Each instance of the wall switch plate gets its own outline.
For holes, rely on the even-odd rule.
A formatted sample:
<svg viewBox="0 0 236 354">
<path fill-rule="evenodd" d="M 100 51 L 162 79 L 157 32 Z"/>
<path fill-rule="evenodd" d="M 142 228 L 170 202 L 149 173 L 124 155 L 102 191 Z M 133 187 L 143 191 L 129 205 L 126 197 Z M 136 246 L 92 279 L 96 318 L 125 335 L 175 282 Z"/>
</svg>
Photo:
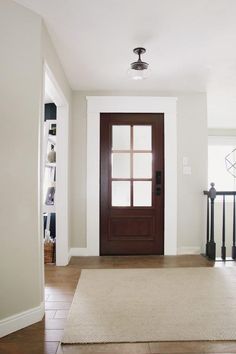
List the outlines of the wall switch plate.
<svg viewBox="0 0 236 354">
<path fill-rule="evenodd" d="M 191 167 L 189 166 L 184 166 L 183 169 L 183 174 L 186 175 L 191 175 L 192 174 Z"/>
</svg>

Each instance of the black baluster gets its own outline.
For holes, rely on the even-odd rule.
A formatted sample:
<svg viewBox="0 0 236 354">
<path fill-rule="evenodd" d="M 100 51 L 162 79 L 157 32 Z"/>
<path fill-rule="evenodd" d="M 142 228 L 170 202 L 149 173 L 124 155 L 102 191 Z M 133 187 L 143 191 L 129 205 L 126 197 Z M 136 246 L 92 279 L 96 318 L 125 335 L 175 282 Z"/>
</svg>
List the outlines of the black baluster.
<svg viewBox="0 0 236 354">
<path fill-rule="evenodd" d="M 232 258 L 235 259 L 236 259 L 236 253 L 235 238 L 235 196 L 234 194 L 233 201 L 233 239 L 232 254 Z"/>
<path fill-rule="evenodd" d="M 216 244 L 214 240 L 214 201 L 216 197 L 216 190 L 214 187 L 215 183 L 211 183 L 211 187 L 209 191 L 209 197 L 211 201 L 211 219 L 210 223 L 211 227 L 210 232 L 210 240 L 208 243 L 208 248 L 207 246 L 208 252 L 208 257 L 213 260 L 215 260 L 216 252 Z"/>
<path fill-rule="evenodd" d="M 209 235 L 209 195 L 207 195 L 207 225 L 206 240 L 206 256 L 208 256 L 208 251 Z"/>
<path fill-rule="evenodd" d="M 224 261 L 226 259 L 226 255 L 225 238 L 225 195 L 223 195 L 223 213 L 222 230 L 222 242 L 221 253 L 221 257 Z"/>
</svg>

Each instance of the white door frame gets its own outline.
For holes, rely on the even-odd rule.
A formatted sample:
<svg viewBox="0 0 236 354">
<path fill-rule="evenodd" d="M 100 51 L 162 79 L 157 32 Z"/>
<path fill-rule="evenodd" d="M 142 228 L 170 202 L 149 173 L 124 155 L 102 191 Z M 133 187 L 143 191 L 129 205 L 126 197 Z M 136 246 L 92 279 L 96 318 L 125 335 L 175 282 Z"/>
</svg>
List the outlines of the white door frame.
<svg viewBox="0 0 236 354">
<path fill-rule="evenodd" d="M 165 151 L 165 200 L 164 243 L 164 255 L 177 255 L 177 121 L 176 106 L 177 98 L 173 97 L 154 97 L 132 96 L 88 96 L 87 99 L 87 248 L 78 249 L 76 255 L 88 255 L 95 256 L 99 255 L 100 231 L 100 149 L 100 113 L 136 113 L 164 113 Z"/>
<path fill-rule="evenodd" d="M 68 215 L 68 146 L 69 136 L 68 138 L 69 130 L 69 105 L 63 93 L 47 63 L 45 61 L 44 66 L 44 90 L 47 90 L 48 94 L 57 107 L 57 158 L 56 163 L 57 167 L 56 174 L 56 192 L 55 196 L 56 216 L 56 266 L 62 266 L 67 265 L 69 260 L 68 256 L 69 246 L 68 242 L 69 238 Z M 41 166 L 40 186 L 41 204 L 40 213 L 41 235 L 43 235 L 42 214 L 42 210 L 43 202 L 42 198 L 43 178 L 44 178 L 43 173 L 44 169 L 43 162 L 43 153 L 42 149 L 44 116 L 44 110 L 43 108 L 41 123 Z"/>
</svg>

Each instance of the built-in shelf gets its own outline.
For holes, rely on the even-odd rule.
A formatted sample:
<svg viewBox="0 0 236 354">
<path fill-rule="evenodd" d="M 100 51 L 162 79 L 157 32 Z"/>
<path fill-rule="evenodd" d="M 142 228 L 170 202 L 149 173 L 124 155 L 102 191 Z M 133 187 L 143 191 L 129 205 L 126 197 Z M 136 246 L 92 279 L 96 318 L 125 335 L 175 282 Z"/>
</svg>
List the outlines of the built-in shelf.
<svg viewBox="0 0 236 354">
<path fill-rule="evenodd" d="M 48 143 L 49 141 L 52 145 L 56 145 L 56 136 L 50 135 L 48 135 Z"/>
<path fill-rule="evenodd" d="M 56 207 L 55 203 L 54 205 L 48 205 L 44 204 L 43 207 L 43 213 L 55 213 L 56 211 Z"/>
<path fill-rule="evenodd" d="M 55 162 L 53 163 L 46 162 L 45 166 L 48 167 L 56 167 L 56 163 Z"/>
</svg>

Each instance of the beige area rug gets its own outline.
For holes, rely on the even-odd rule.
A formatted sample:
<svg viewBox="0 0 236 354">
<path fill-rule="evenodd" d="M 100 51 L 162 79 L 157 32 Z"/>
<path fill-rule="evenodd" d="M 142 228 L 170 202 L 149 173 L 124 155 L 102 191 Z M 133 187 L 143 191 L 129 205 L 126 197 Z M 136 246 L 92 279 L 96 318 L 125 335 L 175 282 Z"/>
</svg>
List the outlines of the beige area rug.
<svg viewBox="0 0 236 354">
<path fill-rule="evenodd" d="M 174 341 L 213 340 L 236 340 L 236 268 L 185 268 L 151 269 L 121 269 L 83 270 L 69 313 L 62 343 L 100 343 Z"/>
</svg>

